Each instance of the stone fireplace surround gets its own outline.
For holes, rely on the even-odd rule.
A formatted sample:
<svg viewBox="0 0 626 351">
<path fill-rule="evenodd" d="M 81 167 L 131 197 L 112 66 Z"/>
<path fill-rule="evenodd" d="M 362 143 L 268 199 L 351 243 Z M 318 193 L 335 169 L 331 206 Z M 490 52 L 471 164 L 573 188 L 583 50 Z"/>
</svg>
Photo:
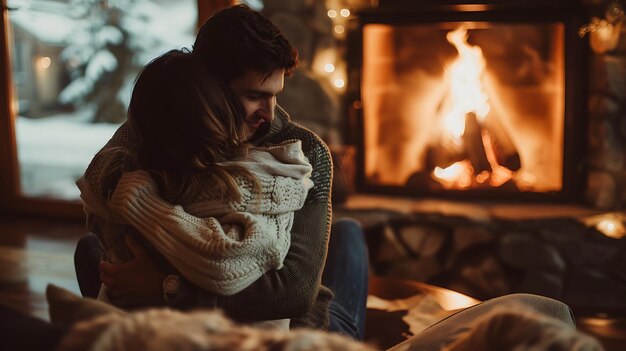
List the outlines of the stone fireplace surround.
<svg viewBox="0 0 626 351">
<path fill-rule="evenodd" d="M 617 48 L 600 54 L 592 51 L 587 46 L 588 37 L 577 39 L 585 45 L 587 78 L 577 82 L 585 92 L 581 109 L 587 109 L 578 114 L 583 131 L 573 142 L 577 145 L 582 144 L 581 151 L 575 155 L 576 171 L 583 173 L 575 200 L 596 209 L 609 210 L 619 210 L 626 201 L 626 186 L 622 186 L 626 180 L 626 26 L 624 24 Z M 279 102 L 291 113 L 294 120 L 313 130 L 324 139 L 335 152 L 337 159 L 342 158 L 348 162 L 353 161 L 344 151 L 352 141 L 341 137 L 350 134 L 347 121 L 351 119 L 352 100 L 349 93 L 343 96 L 341 92 L 324 89 L 327 83 L 323 77 L 316 76 L 311 69 L 311 54 L 309 49 L 321 46 L 304 40 L 302 32 L 311 31 L 311 37 L 318 37 L 328 41 L 328 37 L 319 34 L 321 26 L 319 16 L 311 19 L 311 13 L 325 13 L 324 6 L 315 1 L 316 7 L 322 6 L 322 10 L 304 11 L 305 7 L 294 9 L 282 5 L 269 6 L 275 2 L 268 2 L 265 11 L 272 18 L 291 18 L 287 23 L 297 22 L 311 25 L 292 28 L 283 24 L 283 30 L 302 52 L 302 62 L 295 76 L 286 80 L 285 94 L 279 95 Z M 379 6 L 415 6 L 414 2 L 406 0 L 379 0 Z M 550 5 L 561 3 L 604 3 L 604 0 L 554 0 Z M 603 12 L 601 5 L 587 6 L 588 17 Z M 521 3 L 511 0 L 489 1 L 483 0 L 482 3 Z M 423 0 L 419 4 L 440 3 L 445 1 Z M 547 3 L 545 1 L 531 0 L 523 4 Z M 335 46 L 349 46 L 350 43 L 335 42 Z M 464 3 L 460 0 L 444 0 L 448 3 Z M 303 84 L 301 75 L 307 77 L 307 84 Z M 355 11 L 353 21 L 360 15 Z M 346 178 L 341 173 L 338 178 Z M 348 59 L 347 66 L 352 66 Z"/>
<path fill-rule="evenodd" d="M 605 213 L 622 213 L 626 198 L 626 25 L 622 30 L 617 49 L 599 54 L 587 48 L 587 74 L 585 123 L 586 127 L 586 152 L 581 157 L 586 176 L 578 198 L 568 204 L 524 203 L 492 203 L 463 200 L 419 199 L 357 193 L 350 195 L 344 203 L 335 205 L 335 217 L 352 216 L 362 221 L 367 235 L 373 272 L 380 275 L 419 280 L 446 287 L 480 299 L 484 299 L 515 292 L 535 293 L 565 301 L 578 313 L 620 315 L 626 315 L 626 238 L 619 239 L 606 236 L 584 221 Z M 338 164 L 338 179 L 345 180 L 344 165 Z M 334 192 L 345 193 L 338 185 Z"/>
<path fill-rule="evenodd" d="M 625 315 L 626 308 L 626 238 L 618 239 L 605 236 L 583 220 L 602 213 L 622 213 L 626 197 L 626 27 L 623 25 L 618 47 L 600 54 L 587 48 L 587 68 L 585 125 L 587 139 L 578 141 L 586 144 L 582 165 L 587 170 L 581 195 L 572 203 L 563 204 L 529 203 L 491 203 L 466 200 L 460 201 L 408 198 L 365 194 L 353 191 L 350 172 L 354 166 L 345 145 L 337 138 L 327 140 L 335 158 L 334 218 L 349 216 L 362 221 L 367 236 L 373 273 L 418 280 L 444 286 L 480 299 L 484 299 L 513 292 L 531 292 L 560 299 L 571 305 L 576 312 Z M 321 135 L 342 135 L 341 123 L 327 124 L 334 130 L 324 131 L 317 122 L 299 118 L 298 114 L 293 114 L 294 120 L 317 131 Z M 588 5 L 589 15 L 600 10 Z M 398 3 L 403 1 L 381 1 L 379 3 Z"/>
</svg>

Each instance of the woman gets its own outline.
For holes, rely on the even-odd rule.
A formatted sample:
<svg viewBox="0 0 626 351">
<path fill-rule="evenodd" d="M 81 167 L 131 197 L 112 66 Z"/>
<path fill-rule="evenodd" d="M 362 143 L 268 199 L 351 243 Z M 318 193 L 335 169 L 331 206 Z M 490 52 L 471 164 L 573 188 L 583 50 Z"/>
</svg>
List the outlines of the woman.
<svg viewBox="0 0 626 351">
<path fill-rule="evenodd" d="M 143 244 L 153 247 L 165 260 L 159 261 L 172 272 L 177 271 L 197 286 L 220 295 L 231 295 L 240 291 L 271 269 L 279 269 L 289 248 L 293 211 L 300 209 L 312 184 L 310 179 L 311 167 L 302 151 L 300 141 L 291 141 L 264 147 L 253 147 L 246 143 L 245 124 L 237 100 L 221 89 L 193 54 L 174 50 L 157 58 L 147 65 L 138 77 L 130 103 L 128 119 L 134 133 L 136 142 L 131 149 L 109 148 L 106 152 L 108 161 L 100 172 L 98 185 L 89 184 L 84 177 L 77 182 L 84 202 L 88 229 L 98 235 L 109 260 L 118 263 L 132 258 L 127 248 L 125 224 L 130 224 Z M 165 201 L 182 206 L 181 211 L 168 217 L 167 226 L 155 224 L 171 213 L 162 209 L 168 205 Z M 99 297 L 104 299 L 113 292 L 104 288 Z M 129 210 L 128 203 L 137 205 Z"/>
</svg>

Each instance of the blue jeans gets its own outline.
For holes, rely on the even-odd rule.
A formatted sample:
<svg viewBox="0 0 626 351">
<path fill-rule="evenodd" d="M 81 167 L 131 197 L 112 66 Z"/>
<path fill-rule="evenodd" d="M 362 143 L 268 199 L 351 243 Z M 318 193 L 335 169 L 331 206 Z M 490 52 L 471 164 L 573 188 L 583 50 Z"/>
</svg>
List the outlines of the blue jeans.
<svg viewBox="0 0 626 351">
<path fill-rule="evenodd" d="M 337 221 L 332 225 L 327 258 L 322 277 L 322 284 L 332 290 L 335 296 L 330 305 L 330 322 L 329 331 L 336 332 L 360 340 L 364 338 L 369 262 L 363 231 L 359 223 L 351 219 L 342 219 Z M 80 289 L 83 296 L 96 298 L 100 288 L 100 283 L 98 266 L 103 253 L 97 237 L 93 234 L 88 234 L 79 240 L 75 253 L 74 259 L 77 278 Z"/>
<path fill-rule="evenodd" d="M 364 339 L 367 294 L 368 286 L 369 262 L 368 253 L 362 228 L 356 220 L 348 219 L 342 219 L 337 221 L 332 225 L 327 258 L 322 277 L 322 284 L 332 290 L 335 296 L 330 305 L 330 322 L 329 331 L 334 332 L 360 340 Z"/>
</svg>

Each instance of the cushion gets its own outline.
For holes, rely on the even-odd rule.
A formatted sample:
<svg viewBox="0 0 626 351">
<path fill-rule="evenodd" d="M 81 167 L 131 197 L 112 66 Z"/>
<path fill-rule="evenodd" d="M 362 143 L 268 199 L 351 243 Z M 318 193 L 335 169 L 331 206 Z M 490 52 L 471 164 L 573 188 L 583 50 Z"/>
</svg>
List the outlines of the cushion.
<svg viewBox="0 0 626 351">
<path fill-rule="evenodd" d="M 78 322 L 90 320 L 99 316 L 110 314 L 125 314 L 125 312 L 109 304 L 90 298 L 84 298 L 77 295 L 70 291 L 55 285 L 49 284 L 46 290 L 46 296 L 49 306 L 49 313 L 51 322 L 62 325 L 69 326 L 73 325 Z"/>
</svg>

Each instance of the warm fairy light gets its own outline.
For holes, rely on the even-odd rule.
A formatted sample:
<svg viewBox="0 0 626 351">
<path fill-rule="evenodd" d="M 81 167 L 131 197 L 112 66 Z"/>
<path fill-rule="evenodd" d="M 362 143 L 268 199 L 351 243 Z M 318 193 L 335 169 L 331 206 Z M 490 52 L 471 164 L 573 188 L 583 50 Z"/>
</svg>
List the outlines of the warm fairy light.
<svg viewBox="0 0 626 351">
<path fill-rule="evenodd" d="M 338 11 L 330 9 L 332 10 L 328 10 L 327 14 L 329 18 L 335 18 L 337 16 L 337 12 Z"/>
<path fill-rule="evenodd" d="M 340 11 L 340 15 L 343 17 L 349 17 L 350 15 L 350 11 L 347 9 L 343 9 Z"/>
<path fill-rule="evenodd" d="M 42 69 L 46 69 L 50 67 L 51 63 L 51 58 L 46 56 L 47 57 L 40 57 L 37 61 L 37 66 Z"/>
<path fill-rule="evenodd" d="M 590 23 L 584 25 L 579 29 L 578 34 L 582 37 L 588 33 L 590 33 L 590 44 L 595 53 L 603 53 L 610 50 L 614 50 L 619 44 L 620 35 L 624 21 L 618 21 L 614 22 L 596 17 L 593 17 Z"/>
<path fill-rule="evenodd" d="M 334 82 L 334 86 L 338 88 L 343 88 L 345 84 L 345 81 L 342 79 L 335 79 Z"/>
<path fill-rule="evenodd" d="M 603 220 L 602 220 L 596 224 L 596 229 L 601 232 L 605 235 L 612 238 L 619 239 L 626 235 L 626 230 L 622 221 L 621 221 L 616 218 L 608 218 Z"/>
<path fill-rule="evenodd" d="M 335 66 L 333 64 L 329 63 L 324 66 L 324 70 L 328 73 L 330 73 L 334 72 L 335 68 Z"/>
<path fill-rule="evenodd" d="M 581 220 L 586 225 L 590 227 L 594 227 L 600 232 L 609 237 L 616 239 L 620 239 L 626 237 L 626 215 L 622 213 L 608 213 L 600 215 L 594 216 L 587 218 Z"/>
<path fill-rule="evenodd" d="M 334 31 L 339 34 L 340 34 L 344 33 L 345 29 L 346 28 L 342 25 L 337 25 L 334 27 Z"/>
</svg>

